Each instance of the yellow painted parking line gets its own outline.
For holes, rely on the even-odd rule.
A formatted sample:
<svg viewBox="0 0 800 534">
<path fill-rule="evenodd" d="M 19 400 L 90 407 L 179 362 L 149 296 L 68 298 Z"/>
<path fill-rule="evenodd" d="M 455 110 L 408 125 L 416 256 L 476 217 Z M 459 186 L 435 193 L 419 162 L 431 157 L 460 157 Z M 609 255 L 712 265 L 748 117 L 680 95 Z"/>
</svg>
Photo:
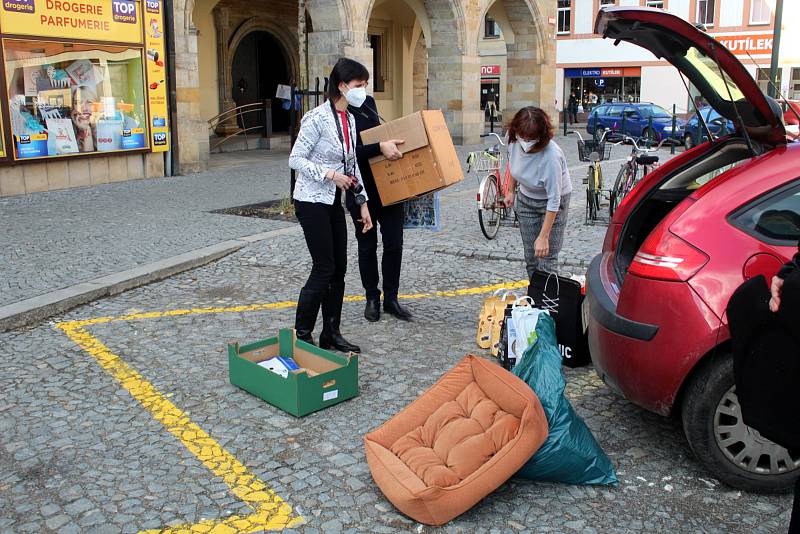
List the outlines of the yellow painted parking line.
<svg viewBox="0 0 800 534">
<path fill-rule="evenodd" d="M 60 322 L 56 325 L 71 340 L 91 356 L 137 401 L 215 475 L 221 478 L 238 498 L 253 509 L 254 513 L 246 517 L 232 516 L 224 519 L 206 520 L 197 523 L 146 531 L 142 534 L 164 534 L 201 533 L 221 534 L 278 530 L 295 527 L 305 523 L 305 519 L 293 511 L 292 507 L 253 474 L 228 451 L 190 419 L 188 415 L 172 403 L 151 383 L 131 367 L 97 338 L 85 329 L 90 326 L 113 322 L 225 313 L 236 313 L 296 307 L 296 301 L 226 307 L 208 307 L 136 313 L 119 316 Z M 401 299 L 423 299 L 439 297 L 452 297 L 484 294 L 500 289 L 515 289 L 527 286 L 528 280 L 496 284 L 453 290 L 401 295 Z M 345 302 L 364 301 L 364 296 L 347 296 Z"/>
<path fill-rule="evenodd" d="M 236 313 L 291 308 L 296 306 L 296 301 L 284 301 L 272 303 L 244 305 L 228 307 L 210 307 L 134 313 L 120 316 L 100 317 L 91 319 L 72 321 L 66 321 L 58 324 L 63 328 L 77 328 L 113 322 L 163 318 L 209 314 Z M 423 293 L 400 295 L 399 299 L 422 299 L 438 297 L 450 297 L 474 295 L 487 293 L 500 289 L 516 289 L 528 286 L 528 280 L 524 280 L 506 283 L 501 283 L 454 290 L 429 292 Z M 365 296 L 348 296 L 343 299 L 347 302 L 365 301 Z"/>
<path fill-rule="evenodd" d="M 229 452 L 190 419 L 188 415 L 171 402 L 151 383 L 144 378 L 94 336 L 82 328 L 59 323 L 59 328 L 74 342 L 95 359 L 99 365 L 121 384 L 140 404 L 210 470 L 228 485 L 232 493 L 256 511 L 248 517 L 231 517 L 221 521 L 205 521 L 197 524 L 150 531 L 166 533 L 191 532 L 252 532 L 264 530 L 277 530 L 302 524 L 305 520 L 293 512 L 292 508 L 253 474 Z"/>
</svg>

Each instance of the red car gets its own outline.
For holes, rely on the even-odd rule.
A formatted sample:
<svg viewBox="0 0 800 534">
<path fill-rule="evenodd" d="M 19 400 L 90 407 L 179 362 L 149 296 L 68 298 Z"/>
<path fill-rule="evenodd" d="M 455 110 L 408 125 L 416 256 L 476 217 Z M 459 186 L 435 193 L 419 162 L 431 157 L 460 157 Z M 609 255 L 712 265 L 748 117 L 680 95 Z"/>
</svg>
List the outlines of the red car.
<svg viewBox="0 0 800 534">
<path fill-rule="evenodd" d="M 738 125 L 733 134 L 705 143 L 674 158 L 643 178 L 614 213 L 602 250 L 588 269 L 584 317 L 594 367 L 607 385 L 641 407 L 663 415 L 680 414 L 690 447 L 715 476 L 729 485 L 748 490 L 776 491 L 789 487 L 800 474 L 800 451 L 790 452 L 765 439 L 742 422 L 735 390 L 725 308 L 733 291 L 746 279 L 763 273 L 769 280 L 796 251 L 800 240 L 800 143 L 788 143 L 780 106 L 762 93 L 741 62 L 717 41 L 680 18 L 658 9 L 604 7 L 596 21 L 596 34 L 641 46 L 673 64 L 717 111 Z"/>
</svg>

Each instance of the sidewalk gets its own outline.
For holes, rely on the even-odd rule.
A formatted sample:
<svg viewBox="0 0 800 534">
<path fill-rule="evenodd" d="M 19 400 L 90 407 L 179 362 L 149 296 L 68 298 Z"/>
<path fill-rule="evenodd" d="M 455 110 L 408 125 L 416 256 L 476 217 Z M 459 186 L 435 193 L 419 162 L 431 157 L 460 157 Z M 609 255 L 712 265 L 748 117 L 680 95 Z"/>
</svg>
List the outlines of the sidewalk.
<svg viewBox="0 0 800 534">
<path fill-rule="evenodd" d="M 210 170 L 196 175 L 128 182 L 0 199 L 0 259 L 0 331 L 28 324 L 83 303 L 157 280 L 217 259 L 258 240 L 269 239 L 276 232 L 299 232 L 299 227 L 288 222 L 209 213 L 209 211 L 287 197 L 289 184 L 286 152 L 253 151 L 212 155 Z M 494 241 L 485 241 L 478 227 L 475 197 L 479 176 L 474 173 L 465 175 L 464 181 L 442 192 L 442 230 L 438 232 L 416 231 L 407 235 L 406 249 L 477 258 L 522 260 L 522 246 L 517 228 L 502 228 Z M 560 260 L 577 273 L 582 270 L 601 245 L 605 227 L 583 227 L 585 201 L 581 182 L 586 166 L 577 159 L 575 137 L 557 139 L 567 155 L 575 188 L 566 243 Z M 617 147 L 605 173 L 616 174 L 616 160 L 628 153 L 625 147 Z M 467 151 L 478 147 L 457 147 L 463 161 Z"/>
<path fill-rule="evenodd" d="M 287 153 L 255 152 L 215 156 L 214 169 L 197 175 L 128 182 L 0 199 L 0 260 L 0 329 L 10 313 L 22 311 L 19 301 L 39 297 L 36 307 L 50 300 L 69 298 L 73 306 L 106 294 L 104 287 L 121 290 L 131 287 L 118 286 L 126 277 L 103 278 L 132 269 L 131 276 L 146 276 L 133 286 L 211 261 L 246 244 L 232 240 L 294 226 L 285 222 L 207 213 L 212 210 L 280 198 L 288 191 L 289 173 L 286 165 Z M 79 290 L 93 292 L 88 300 L 69 292 L 48 298 L 44 294 L 92 282 Z M 16 311 L 6 308 L 18 302 Z"/>
</svg>

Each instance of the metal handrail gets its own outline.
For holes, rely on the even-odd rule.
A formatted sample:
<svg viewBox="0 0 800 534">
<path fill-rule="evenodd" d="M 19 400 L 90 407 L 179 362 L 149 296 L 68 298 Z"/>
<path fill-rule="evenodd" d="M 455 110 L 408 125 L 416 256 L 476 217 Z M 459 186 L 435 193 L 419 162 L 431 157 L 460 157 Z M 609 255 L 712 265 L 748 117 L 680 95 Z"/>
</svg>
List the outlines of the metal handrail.
<svg viewBox="0 0 800 534">
<path fill-rule="evenodd" d="M 268 113 L 268 106 L 263 102 L 257 102 L 239 106 L 221 113 L 207 121 L 209 130 L 214 133 L 219 124 L 235 117 L 239 119 L 244 126 L 244 116 L 251 113 L 260 113 L 263 109 L 264 113 Z M 238 126 L 239 121 L 237 121 L 237 129 L 209 147 L 209 151 L 212 152 L 234 137 L 244 134 L 246 147 L 249 149 L 248 131 L 264 129 L 270 130 L 269 125 L 271 121 L 265 117 L 265 124 L 249 127 L 242 128 Z M 267 136 L 272 132 L 266 131 Z"/>
<path fill-rule="evenodd" d="M 260 107 L 264 104 L 257 102 L 255 103 L 245 104 L 241 106 L 236 107 L 219 114 L 212 118 L 207 120 L 209 128 L 218 126 L 217 125 L 221 122 L 223 117 L 228 118 L 227 116 L 233 114 L 237 113 L 241 110 L 246 108 L 255 107 Z"/>
</svg>

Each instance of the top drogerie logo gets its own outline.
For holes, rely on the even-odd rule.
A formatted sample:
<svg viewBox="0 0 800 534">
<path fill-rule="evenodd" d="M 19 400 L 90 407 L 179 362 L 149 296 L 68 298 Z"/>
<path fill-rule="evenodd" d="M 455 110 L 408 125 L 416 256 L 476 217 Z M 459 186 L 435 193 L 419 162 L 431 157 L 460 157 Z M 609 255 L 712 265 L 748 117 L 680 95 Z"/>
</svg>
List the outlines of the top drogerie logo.
<svg viewBox="0 0 800 534">
<path fill-rule="evenodd" d="M 112 13 L 114 22 L 136 24 L 137 22 L 136 9 L 136 5 L 134 1 L 126 0 L 112 0 Z"/>
<path fill-rule="evenodd" d="M 3 7 L 5 11 L 13 12 L 28 13 L 35 13 L 35 5 L 34 0 L 3 0 Z"/>
<path fill-rule="evenodd" d="M 147 13 L 159 14 L 160 10 L 160 0 L 145 0 L 146 9 Z"/>
</svg>

